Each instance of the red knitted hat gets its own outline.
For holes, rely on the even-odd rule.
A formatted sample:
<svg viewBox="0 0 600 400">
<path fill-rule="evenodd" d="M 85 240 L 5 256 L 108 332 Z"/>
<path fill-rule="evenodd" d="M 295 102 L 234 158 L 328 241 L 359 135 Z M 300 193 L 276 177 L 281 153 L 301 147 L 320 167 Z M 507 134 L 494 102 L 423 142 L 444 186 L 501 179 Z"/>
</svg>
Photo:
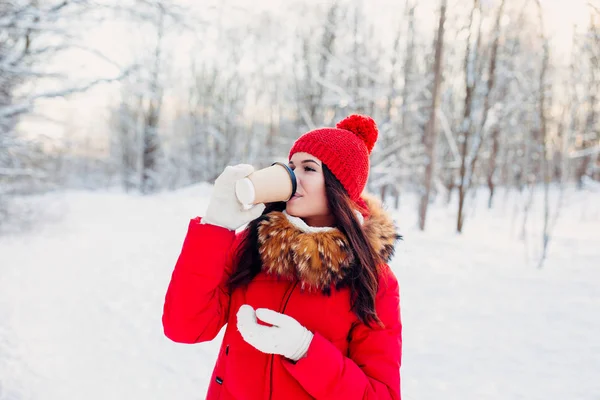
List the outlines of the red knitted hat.
<svg viewBox="0 0 600 400">
<path fill-rule="evenodd" d="M 375 121 L 369 116 L 355 114 L 349 116 L 337 123 L 336 128 L 319 128 L 306 133 L 296 140 L 289 153 L 289 157 L 298 152 L 306 152 L 320 159 L 332 172 L 345 188 L 351 199 L 361 205 L 360 196 L 364 189 L 368 178 L 370 165 L 369 156 L 379 135 Z"/>
</svg>

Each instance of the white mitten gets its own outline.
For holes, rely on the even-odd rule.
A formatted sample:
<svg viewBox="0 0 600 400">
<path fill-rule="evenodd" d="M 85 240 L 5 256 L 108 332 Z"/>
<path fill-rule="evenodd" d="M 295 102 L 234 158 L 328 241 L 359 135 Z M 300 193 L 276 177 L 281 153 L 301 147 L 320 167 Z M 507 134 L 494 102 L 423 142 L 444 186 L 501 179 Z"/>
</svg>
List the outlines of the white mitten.
<svg viewBox="0 0 600 400">
<path fill-rule="evenodd" d="M 205 215 L 200 223 L 220 226 L 231 230 L 235 230 L 247 223 L 257 218 L 261 215 L 265 208 L 265 204 L 258 204 L 249 209 L 245 209 L 244 207 L 237 199 L 235 191 L 235 182 L 240 179 L 244 178 L 254 172 L 254 167 L 247 164 L 239 164 L 235 166 L 227 166 L 220 176 L 216 179 L 210 201 Z"/>
<path fill-rule="evenodd" d="M 278 354 L 292 360 L 297 361 L 306 355 L 311 342 L 314 335 L 293 318 L 266 308 L 260 308 L 255 311 L 250 305 L 245 304 L 240 307 L 237 314 L 237 325 L 238 329 L 245 341 L 263 353 L 272 354 Z M 262 321 L 272 325 L 271 327 L 257 324 L 257 317 Z"/>
</svg>

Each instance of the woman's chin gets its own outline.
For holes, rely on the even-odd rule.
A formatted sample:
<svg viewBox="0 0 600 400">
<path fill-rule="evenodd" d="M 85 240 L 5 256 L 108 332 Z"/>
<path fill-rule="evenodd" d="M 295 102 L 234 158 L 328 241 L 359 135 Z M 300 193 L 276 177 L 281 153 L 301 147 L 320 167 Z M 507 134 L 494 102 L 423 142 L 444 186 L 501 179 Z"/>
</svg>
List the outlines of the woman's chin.
<svg viewBox="0 0 600 400">
<path fill-rule="evenodd" d="M 304 216 L 302 211 L 301 208 L 294 204 L 290 204 L 289 201 L 286 205 L 286 211 L 289 215 L 297 217 L 302 217 Z"/>
</svg>

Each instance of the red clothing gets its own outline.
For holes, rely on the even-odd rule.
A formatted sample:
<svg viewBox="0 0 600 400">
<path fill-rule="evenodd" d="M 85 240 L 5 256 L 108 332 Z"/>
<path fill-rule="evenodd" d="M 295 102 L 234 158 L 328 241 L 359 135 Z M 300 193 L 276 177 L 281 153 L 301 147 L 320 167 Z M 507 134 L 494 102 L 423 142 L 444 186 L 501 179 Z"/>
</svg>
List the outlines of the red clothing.
<svg viewBox="0 0 600 400">
<path fill-rule="evenodd" d="M 200 224 L 200 218 L 192 219 L 167 292 L 162 319 L 165 335 L 175 342 L 194 343 L 212 340 L 226 323 L 226 330 L 207 394 L 207 399 L 380 399 L 400 399 L 401 326 L 398 282 L 387 265 L 381 269 L 379 289 L 376 300 L 376 313 L 386 328 L 364 326 L 350 309 L 350 294 L 348 289 L 332 290 L 331 297 L 320 293 L 301 291 L 297 281 L 283 280 L 261 271 L 246 288 L 237 289 L 230 295 L 225 285 L 235 263 L 233 252 L 243 235 L 217 226 Z M 237 329 L 236 312 L 242 304 L 248 304 L 255 308 L 268 308 L 291 316 L 315 334 L 306 355 L 295 364 L 281 356 L 262 353 L 244 341 Z"/>
</svg>

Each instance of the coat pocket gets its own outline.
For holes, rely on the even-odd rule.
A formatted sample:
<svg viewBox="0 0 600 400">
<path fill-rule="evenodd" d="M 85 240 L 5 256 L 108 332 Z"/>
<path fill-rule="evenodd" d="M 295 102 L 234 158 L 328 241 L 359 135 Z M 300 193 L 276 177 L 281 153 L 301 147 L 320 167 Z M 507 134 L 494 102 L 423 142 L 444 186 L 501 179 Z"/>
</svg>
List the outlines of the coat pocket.
<svg viewBox="0 0 600 400">
<path fill-rule="evenodd" d="M 210 382 L 206 398 L 209 400 L 215 400 L 223 398 L 223 386 L 226 381 L 226 367 L 229 350 L 229 345 L 224 343 L 221 347 Z"/>
</svg>

